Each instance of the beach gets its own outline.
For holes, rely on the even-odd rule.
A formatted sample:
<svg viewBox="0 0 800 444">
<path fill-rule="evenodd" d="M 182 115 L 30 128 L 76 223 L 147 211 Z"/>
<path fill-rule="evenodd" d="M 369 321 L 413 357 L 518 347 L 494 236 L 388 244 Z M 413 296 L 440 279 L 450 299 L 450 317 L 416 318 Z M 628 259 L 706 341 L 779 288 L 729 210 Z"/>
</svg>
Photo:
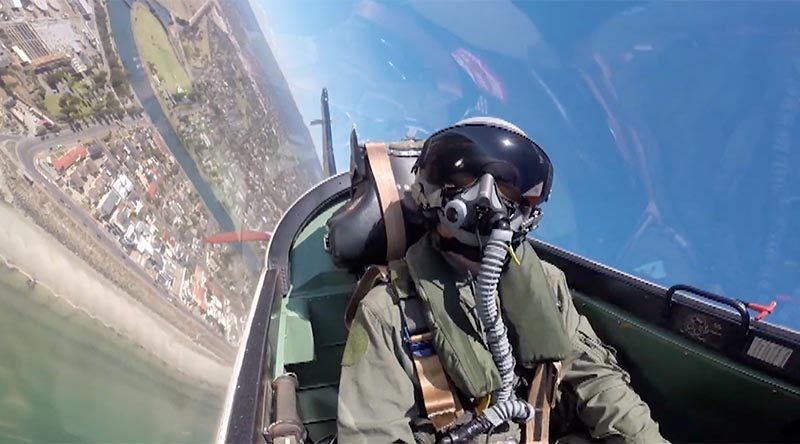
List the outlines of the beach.
<svg viewBox="0 0 800 444">
<path fill-rule="evenodd" d="M 0 261 L 35 279 L 37 287 L 44 288 L 78 312 L 134 343 L 171 368 L 197 381 L 219 388 L 227 384 L 231 369 L 229 365 L 224 365 L 199 346 L 190 338 L 147 307 L 130 297 L 94 270 L 55 239 L 16 210 L 4 204 L 0 205 Z"/>
</svg>

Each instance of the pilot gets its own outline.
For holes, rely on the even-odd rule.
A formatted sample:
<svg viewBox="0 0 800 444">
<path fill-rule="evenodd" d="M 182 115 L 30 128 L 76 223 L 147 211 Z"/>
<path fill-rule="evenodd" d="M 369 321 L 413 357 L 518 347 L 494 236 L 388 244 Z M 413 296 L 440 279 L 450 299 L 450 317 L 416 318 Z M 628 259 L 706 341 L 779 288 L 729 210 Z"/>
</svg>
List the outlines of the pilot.
<svg viewBox="0 0 800 444">
<path fill-rule="evenodd" d="M 498 443 L 592 442 L 665 443 L 647 405 L 632 389 L 629 376 L 620 366 L 613 349 L 603 344 L 587 321 L 575 308 L 562 270 L 539 259 L 525 237 L 541 218 L 540 205 L 548 199 L 554 172 L 547 154 L 515 125 L 495 118 L 472 118 L 429 136 L 415 165 L 412 192 L 428 225 L 425 235 L 408 249 L 403 260 L 390 262 L 387 275 L 356 302 L 343 355 L 339 390 L 337 430 L 339 443 L 493 442 Z"/>
</svg>

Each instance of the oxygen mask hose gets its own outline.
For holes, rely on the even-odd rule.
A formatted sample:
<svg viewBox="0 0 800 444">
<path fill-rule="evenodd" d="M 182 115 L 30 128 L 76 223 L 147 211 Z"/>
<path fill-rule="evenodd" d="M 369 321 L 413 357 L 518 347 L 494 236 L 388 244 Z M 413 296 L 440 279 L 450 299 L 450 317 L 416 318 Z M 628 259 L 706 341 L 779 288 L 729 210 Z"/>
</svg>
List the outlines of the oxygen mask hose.
<svg viewBox="0 0 800 444">
<path fill-rule="evenodd" d="M 531 420 L 535 409 L 530 404 L 517 398 L 513 391 L 515 361 L 507 335 L 507 329 L 501 318 L 496 299 L 497 288 L 513 233 L 509 228 L 507 220 L 501 220 L 492 230 L 489 239 L 484 248 L 476 286 L 476 303 L 477 313 L 483 328 L 487 347 L 500 374 L 502 385 L 492 396 L 496 403 L 485 410 L 482 414 L 463 426 L 444 437 L 440 442 L 448 444 L 452 443 L 467 442 L 476 436 L 502 424 L 510 420 L 521 422 Z"/>
</svg>

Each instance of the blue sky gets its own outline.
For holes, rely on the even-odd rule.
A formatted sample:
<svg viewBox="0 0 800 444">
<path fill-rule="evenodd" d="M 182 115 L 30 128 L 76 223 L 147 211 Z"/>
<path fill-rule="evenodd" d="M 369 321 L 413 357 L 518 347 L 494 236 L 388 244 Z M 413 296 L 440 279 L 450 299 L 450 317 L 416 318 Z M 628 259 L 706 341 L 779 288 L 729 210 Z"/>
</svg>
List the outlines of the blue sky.
<svg viewBox="0 0 800 444">
<path fill-rule="evenodd" d="M 800 180 L 792 173 L 800 167 L 800 106 L 800 42 L 793 29 L 800 16 L 797 4 L 781 3 L 765 9 L 754 3 L 657 3 L 449 2 L 300 1 L 250 0 L 306 122 L 319 117 L 319 91 L 325 86 L 330 92 L 337 166 L 348 166 L 348 129 L 355 124 L 362 139 L 396 139 L 412 133 L 420 136 L 467 116 L 494 115 L 516 122 L 549 152 L 556 169 L 554 190 L 536 237 L 664 285 L 684 282 L 743 299 L 764 302 L 777 298 L 779 309 L 770 319 L 800 328 L 800 229 Z M 320 128 L 312 126 L 311 132 L 319 148 Z"/>
</svg>

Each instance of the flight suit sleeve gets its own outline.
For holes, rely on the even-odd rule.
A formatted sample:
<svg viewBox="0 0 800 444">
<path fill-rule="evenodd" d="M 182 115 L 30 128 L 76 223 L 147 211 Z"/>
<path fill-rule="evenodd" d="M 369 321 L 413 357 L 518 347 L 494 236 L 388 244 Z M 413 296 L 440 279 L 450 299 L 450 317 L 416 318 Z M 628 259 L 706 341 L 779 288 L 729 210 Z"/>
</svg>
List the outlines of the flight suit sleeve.
<svg viewBox="0 0 800 444">
<path fill-rule="evenodd" d="M 399 355 L 402 351 L 397 327 L 390 324 L 393 316 L 362 302 L 357 311 L 349 332 L 342 361 L 337 413 L 338 442 L 343 444 L 358 443 L 416 443 L 409 423 L 415 412 L 414 384 L 403 367 Z M 371 291 L 381 291 L 379 287 Z M 370 299 L 368 294 L 365 300 Z"/>
<path fill-rule="evenodd" d="M 547 263 L 546 272 L 556 295 L 573 348 L 564 363 L 561 374 L 562 389 L 571 390 L 577 403 L 573 408 L 581 422 L 587 427 L 592 438 L 602 439 L 606 442 L 618 442 L 643 444 L 668 442 L 660 435 L 658 424 L 652 419 L 649 407 L 635 392 L 630 384 L 629 374 L 621 368 L 612 349 L 604 345 L 596 334 L 586 318 L 578 313 L 575 307 L 563 272 Z"/>
</svg>

